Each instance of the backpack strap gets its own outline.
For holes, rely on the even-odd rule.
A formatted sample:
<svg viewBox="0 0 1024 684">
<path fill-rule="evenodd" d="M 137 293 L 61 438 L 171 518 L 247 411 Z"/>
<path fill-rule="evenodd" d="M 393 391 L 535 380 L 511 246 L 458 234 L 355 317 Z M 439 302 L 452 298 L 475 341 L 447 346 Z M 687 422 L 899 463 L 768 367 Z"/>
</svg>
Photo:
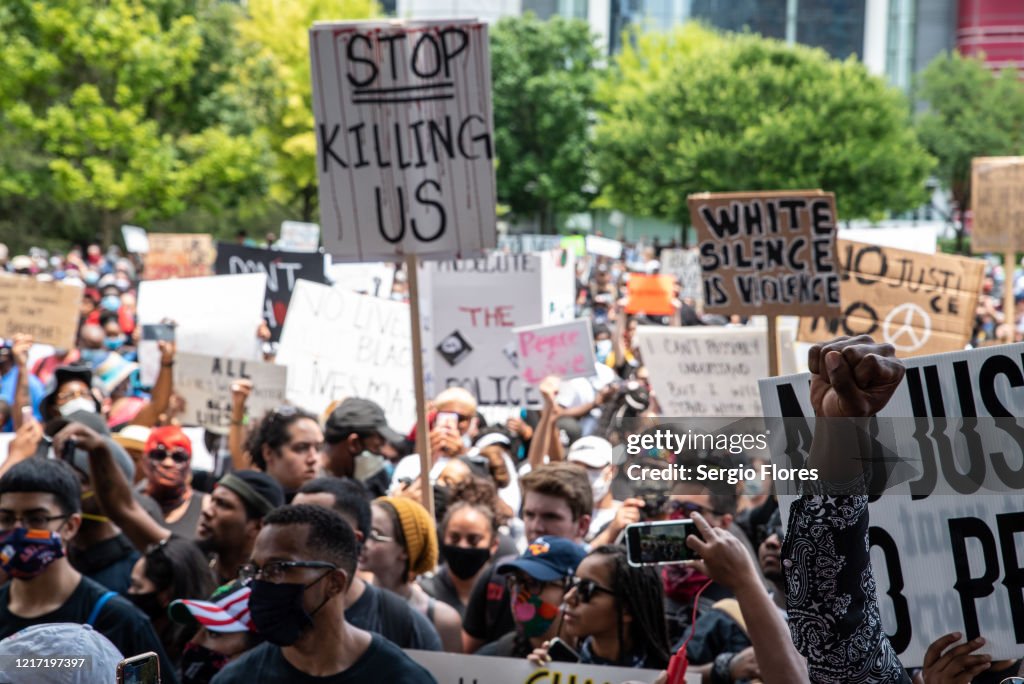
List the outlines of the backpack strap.
<svg viewBox="0 0 1024 684">
<path fill-rule="evenodd" d="M 86 624 L 90 626 L 94 626 L 102 608 L 110 599 L 117 595 L 117 592 L 111 591 L 107 591 L 100 597 L 94 606 L 87 620 Z"/>
</svg>

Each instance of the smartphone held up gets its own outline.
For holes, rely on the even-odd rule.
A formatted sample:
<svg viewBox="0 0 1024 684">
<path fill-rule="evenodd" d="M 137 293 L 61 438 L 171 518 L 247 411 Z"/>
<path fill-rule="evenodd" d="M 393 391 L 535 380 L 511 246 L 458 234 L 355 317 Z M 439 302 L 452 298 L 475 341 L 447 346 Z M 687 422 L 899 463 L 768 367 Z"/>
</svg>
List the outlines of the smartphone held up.
<svg viewBox="0 0 1024 684">
<path fill-rule="evenodd" d="M 662 521 L 637 523 L 626 527 L 626 537 L 627 559 L 630 565 L 637 567 L 648 565 L 658 565 L 682 563 L 686 561 L 699 559 L 698 555 L 685 542 L 690 535 L 699 535 L 695 523 L 688 519 Z"/>
</svg>

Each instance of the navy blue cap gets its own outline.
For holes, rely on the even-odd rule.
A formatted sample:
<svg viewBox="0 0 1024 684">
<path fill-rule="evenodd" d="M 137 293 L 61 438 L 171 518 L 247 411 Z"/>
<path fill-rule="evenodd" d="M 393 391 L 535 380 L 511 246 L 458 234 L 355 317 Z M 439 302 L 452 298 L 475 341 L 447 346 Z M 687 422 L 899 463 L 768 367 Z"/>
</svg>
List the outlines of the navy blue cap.
<svg viewBox="0 0 1024 684">
<path fill-rule="evenodd" d="M 564 538 L 552 536 L 542 536 L 533 541 L 517 559 L 503 563 L 497 569 L 497 574 L 504 574 L 519 569 L 536 580 L 544 582 L 555 581 L 573 575 L 578 565 L 587 554 L 582 546 Z"/>
</svg>

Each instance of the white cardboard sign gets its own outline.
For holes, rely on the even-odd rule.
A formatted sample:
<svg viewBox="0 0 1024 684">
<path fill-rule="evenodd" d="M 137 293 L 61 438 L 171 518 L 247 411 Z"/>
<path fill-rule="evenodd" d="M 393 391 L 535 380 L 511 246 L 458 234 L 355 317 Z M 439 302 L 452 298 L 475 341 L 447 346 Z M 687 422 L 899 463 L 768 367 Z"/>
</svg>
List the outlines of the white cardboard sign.
<svg viewBox="0 0 1024 684">
<path fill-rule="evenodd" d="M 292 221 L 283 221 L 281 225 L 281 235 L 275 246 L 285 250 L 308 252 L 315 252 L 319 249 L 320 235 L 320 226 L 315 223 Z"/>
<path fill-rule="evenodd" d="M 594 375 L 595 353 L 590 319 L 577 319 L 569 322 L 518 328 L 513 331 L 517 339 L 516 353 L 521 377 L 527 384 L 538 385 L 546 376 L 555 375 L 564 380 Z"/>
<path fill-rule="evenodd" d="M 924 429 L 914 429 L 910 421 L 894 422 L 892 451 L 923 476 L 900 484 L 870 504 L 872 564 L 883 623 L 905 667 L 921 666 L 927 645 L 943 634 L 959 630 L 971 639 L 978 634 L 967 628 L 967 618 L 975 619 L 987 643 L 981 651 L 998 659 L 1019 657 L 1024 641 L 1019 565 L 1024 559 L 1024 484 L 1019 476 L 1022 460 L 1021 420 L 1008 418 L 998 428 L 984 421 L 972 432 L 972 445 L 945 423 L 936 423 L 933 417 L 942 412 L 953 423 L 961 416 L 1023 416 L 1024 408 L 1024 343 L 905 359 L 907 376 L 879 417 L 916 417 L 928 419 Z M 761 380 L 760 389 L 766 417 L 810 418 L 809 373 Z M 772 433 L 772 458 L 785 458 L 786 435 Z M 786 517 L 794 496 L 780 496 L 780 504 Z M 814 432 L 809 419 L 804 436 Z M 979 489 L 970 484 L 971 479 L 983 483 Z M 777 459 L 776 466 L 789 467 Z"/>
<path fill-rule="evenodd" d="M 540 405 L 538 389 L 522 381 L 516 355 L 516 342 L 512 332 L 516 328 L 571 320 L 574 316 L 575 270 L 571 256 L 563 250 L 533 254 L 490 253 L 485 259 L 433 262 L 422 265 L 420 282 L 424 354 L 428 391 L 435 394 L 450 386 L 462 386 L 475 395 L 481 407 Z"/>
<path fill-rule="evenodd" d="M 370 263 L 342 263 L 338 264 L 330 263 L 327 268 L 327 276 L 335 286 L 343 289 L 385 298 L 390 296 L 393 286 L 395 274 L 395 268 L 393 264 L 380 262 Z"/>
<path fill-rule="evenodd" d="M 661 273 L 675 276 L 679 282 L 681 287 L 679 299 L 691 298 L 699 305 L 703 303 L 703 283 L 699 252 L 695 249 L 664 249 L 660 255 Z"/>
<path fill-rule="evenodd" d="M 138 300 L 138 325 L 159 323 L 166 318 L 176 323 L 176 343 L 178 352 L 189 352 L 256 361 L 262 359 L 257 332 L 262 321 L 267 277 L 265 273 L 246 274 L 145 281 L 140 282 Z M 156 342 L 144 341 L 139 344 L 140 373 L 143 384 L 150 385 L 155 381 L 159 368 L 159 350 Z"/>
<path fill-rule="evenodd" d="M 231 385 L 239 380 L 249 380 L 254 384 L 246 403 L 247 413 L 254 418 L 260 418 L 266 413 L 286 403 L 287 368 L 279 365 L 248 360 L 188 353 L 177 353 L 174 371 L 174 391 L 184 399 L 186 408 L 183 422 L 188 425 L 197 425 L 219 434 L 226 434 L 230 427 L 232 394 Z"/>
<path fill-rule="evenodd" d="M 622 253 L 623 247 L 622 243 L 616 240 L 600 236 L 592 235 L 587 235 L 585 238 L 586 251 L 590 254 L 607 257 L 613 259 L 619 259 Z"/>
<path fill-rule="evenodd" d="M 288 398 L 293 404 L 320 414 L 334 401 L 350 397 L 370 399 L 381 405 L 390 425 L 401 431 L 411 426 L 415 420 L 415 399 L 412 381 L 412 352 L 408 304 L 355 293 L 343 289 L 300 280 L 296 284 L 280 341 L 276 363 L 288 366 Z"/>
<path fill-rule="evenodd" d="M 121 228 L 126 250 L 131 253 L 142 254 L 146 254 L 149 250 L 149 241 L 147 232 L 143 228 L 125 224 Z"/>
<path fill-rule="evenodd" d="M 495 185 L 490 64 L 487 25 L 471 20 L 401 22 L 317 23 L 310 31 L 314 113 L 317 134 L 320 211 L 325 249 L 341 261 L 396 260 L 407 254 L 471 256 L 496 245 Z"/>
<path fill-rule="evenodd" d="M 676 417 L 748 417 L 763 415 L 758 390 L 758 380 L 768 375 L 767 330 L 763 328 L 706 326 L 678 327 L 640 326 L 637 331 L 641 354 L 649 372 L 650 382 L 661 409 L 661 415 Z M 787 372 L 795 370 L 792 330 L 780 330 L 780 368 Z"/>
<path fill-rule="evenodd" d="M 661 671 L 557 662 L 552 662 L 543 667 L 536 666 L 524 658 L 518 659 L 444 653 L 415 650 L 406 650 L 408 655 L 431 673 L 440 684 L 625 684 L 652 684 L 658 677 Z M 700 684 L 700 675 L 691 671 L 686 677 L 685 684 Z"/>
</svg>

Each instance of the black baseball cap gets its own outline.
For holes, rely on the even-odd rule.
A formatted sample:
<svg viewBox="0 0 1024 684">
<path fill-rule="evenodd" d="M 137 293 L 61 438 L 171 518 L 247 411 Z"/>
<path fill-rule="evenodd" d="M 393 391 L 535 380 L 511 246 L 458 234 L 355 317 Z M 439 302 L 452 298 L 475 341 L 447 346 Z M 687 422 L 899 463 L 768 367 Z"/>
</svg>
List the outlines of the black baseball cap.
<svg viewBox="0 0 1024 684">
<path fill-rule="evenodd" d="M 57 393 L 62 385 L 77 379 L 92 389 L 92 372 L 89 367 L 80 365 L 70 365 L 57 368 L 51 382 L 49 391 L 40 403 L 40 411 L 44 418 L 49 418 L 49 411 L 56 399 Z M 94 399 L 97 411 L 101 409 L 99 402 Z"/>
<path fill-rule="evenodd" d="M 337 443 L 353 432 L 362 433 L 375 432 L 390 443 L 399 442 L 403 439 L 402 435 L 388 426 L 384 411 L 378 404 L 370 400 L 359 398 L 347 398 L 334 409 L 326 421 L 324 432 L 324 440 L 329 443 Z"/>
</svg>

